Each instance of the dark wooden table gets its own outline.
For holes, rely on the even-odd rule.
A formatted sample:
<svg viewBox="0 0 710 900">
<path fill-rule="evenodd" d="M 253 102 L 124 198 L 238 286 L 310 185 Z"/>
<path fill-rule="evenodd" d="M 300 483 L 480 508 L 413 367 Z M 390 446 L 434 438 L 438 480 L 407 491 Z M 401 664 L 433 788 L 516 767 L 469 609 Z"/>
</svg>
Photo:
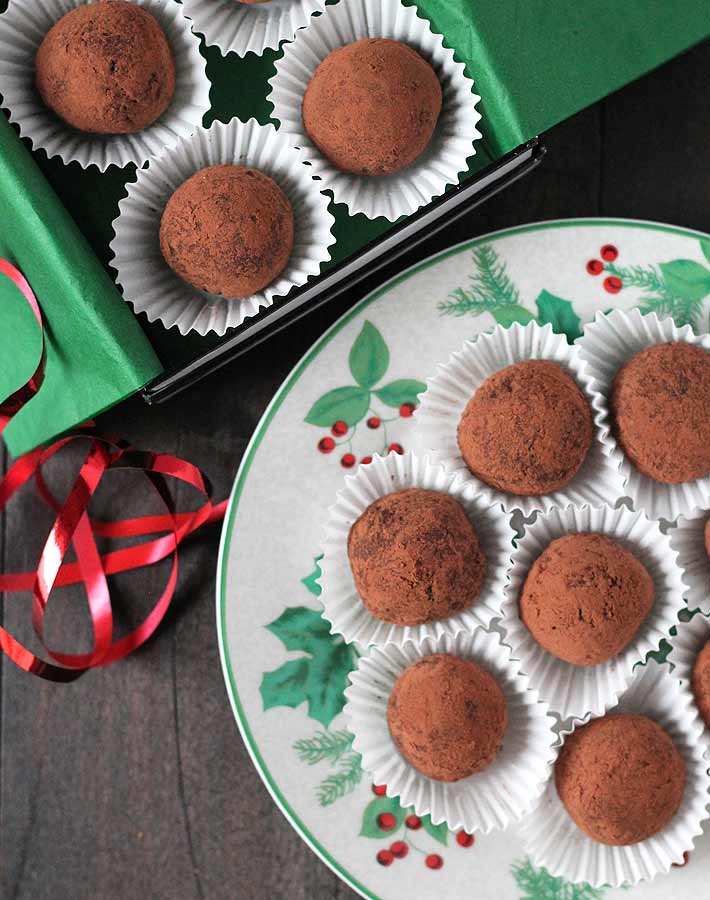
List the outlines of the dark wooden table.
<svg viewBox="0 0 710 900">
<path fill-rule="evenodd" d="M 167 620 L 147 646 L 119 665 L 92 672 L 68 687 L 48 684 L 24 674 L 7 661 L 2 662 L 1 768 L 3 898 L 18 900 L 312 900 L 355 897 L 304 845 L 272 802 L 250 762 L 230 710 L 219 663 L 214 616 L 214 577 L 220 528 L 211 525 L 183 547 L 178 595 Z M 706 98 L 710 81 L 710 49 L 706 43 L 553 130 L 546 138 L 549 153 L 541 169 L 418 250 L 405 264 L 450 244 L 490 230 L 536 220 L 576 216 L 629 216 L 710 230 L 710 117 Z M 357 297 L 353 294 L 163 407 L 147 408 L 137 398 L 101 417 L 101 425 L 147 447 L 173 452 L 200 463 L 214 480 L 216 498 L 226 497 L 246 444 L 265 406 L 294 363 L 325 328 Z M 0 527 L 1 570 L 32 569 L 48 520 L 28 490 L 11 507 Z M 58 592 L 49 632 L 55 645 L 75 649 L 78 634 L 87 638 L 80 593 Z M 119 622 L 134 622 L 166 569 L 118 578 Z M 141 485 L 116 482 L 99 504 L 99 513 L 120 517 L 140 505 Z M 13 632 L 27 636 L 27 597 L 11 597 L 4 602 L 3 623 Z M 67 480 L 71 467 L 67 460 L 53 470 L 55 481 Z"/>
</svg>

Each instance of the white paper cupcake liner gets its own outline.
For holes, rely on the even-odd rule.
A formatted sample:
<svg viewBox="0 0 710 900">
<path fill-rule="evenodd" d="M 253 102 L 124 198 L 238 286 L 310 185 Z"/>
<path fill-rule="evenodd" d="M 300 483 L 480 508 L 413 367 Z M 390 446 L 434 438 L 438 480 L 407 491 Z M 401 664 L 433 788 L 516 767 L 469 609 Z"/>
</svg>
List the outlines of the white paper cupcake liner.
<svg viewBox="0 0 710 900">
<path fill-rule="evenodd" d="M 621 457 L 609 435 L 608 417 L 604 398 L 592 387 L 592 381 L 576 347 L 570 346 L 564 336 L 555 333 L 550 325 L 542 326 L 531 322 L 524 326 L 517 323 L 508 328 L 497 326 L 490 332 L 481 334 L 473 341 L 466 341 L 462 350 L 452 354 L 447 363 L 439 366 L 437 374 L 427 380 L 427 390 L 420 398 L 420 405 L 415 414 L 415 437 L 417 449 L 430 454 L 433 461 L 443 464 L 448 470 L 460 473 L 489 502 L 501 503 L 506 510 L 520 509 L 526 516 L 536 511 L 572 504 L 614 504 L 623 494 L 619 468 Z M 595 421 L 595 436 L 586 458 L 576 475 L 565 488 L 540 496 L 520 496 L 500 491 L 484 483 L 469 470 L 461 454 L 457 440 L 457 429 L 462 414 L 469 400 L 485 380 L 503 368 L 530 359 L 541 359 L 556 362 L 572 376 L 589 401 Z"/>
<path fill-rule="evenodd" d="M 657 721 L 672 737 L 686 764 L 686 784 L 682 804 L 673 820 L 659 833 L 635 845 L 614 847 L 599 843 L 586 836 L 569 816 L 558 796 L 553 775 L 540 801 L 522 827 L 525 848 L 535 866 L 543 866 L 553 875 L 575 882 L 586 882 L 594 887 L 632 885 L 669 871 L 674 863 L 683 864 L 683 853 L 691 851 L 695 840 L 702 833 L 702 823 L 707 817 L 710 782 L 705 759 L 702 726 L 690 694 L 670 675 L 668 666 L 652 662 L 639 668 L 632 684 L 622 698 L 616 711 L 643 714 Z"/>
<path fill-rule="evenodd" d="M 614 377 L 621 366 L 639 351 L 660 343 L 683 341 L 710 350 L 710 334 L 696 335 L 690 326 L 677 327 L 671 318 L 661 319 L 654 313 L 642 314 L 637 308 L 629 311 L 614 310 L 607 314 L 598 313 L 593 322 L 586 325 L 582 338 L 577 342 L 582 358 L 586 360 L 597 389 L 608 399 Z M 688 515 L 698 508 L 706 507 L 710 498 L 710 476 L 680 484 L 663 484 L 639 472 L 619 448 L 622 457 L 621 470 L 624 481 L 624 491 L 632 500 L 636 509 L 644 509 L 650 517 L 672 521 L 682 514 Z"/>
<path fill-rule="evenodd" d="M 35 57 L 40 44 L 51 27 L 66 13 L 85 4 L 85 0 L 10 0 L 7 11 L 0 16 L 0 92 L 3 96 L 3 107 L 9 111 L 10 120 L 19 126 L 21 135 L 29 139 L 35 149 L 43 148 L 49 157 L 58 156 L 66 163 L 75 161 L 85 168 L 94 164 L 103 172 L 111 165 L 122 167 L 130 163 L 142 165 L 147 159 L 192 133 L 201 123 L 203 114 L 210 108 L 210 84 L 205 73 L 205 61 L 199 51 L 199 40 L 192 33 L 179 5 L 172 0 L 132 0 L 152 14 L 164 30 L 172 49 L 176 68 L 176 86 L 174 96 L 166 112 L 152 125 L 138 133 L 122 135 L 101 135 L 85 133 L 69 126 L 44 105 L 35 87 Z"/>
<path fill-rule="evenodd" d="M 649 652 L 655 650 L 677 622 L 678 612 L 684 607 L 683 596 L 685 585 L 668 537 L 641 512 L 632 512 L 626 508 L 594 507 L 570 508 L 538 516 L 533 525 L 528 525 L 513 554 L 500 625 L 505 634 L 504 642 L 511 647 L 514 658 L 520 660 L 520 667 L 551 710 L 563 719 L 601 714 L 612 706 L 631 681 L 635 664 L 644 660 Z M 527 575 L 534 562 L 553 540 L 575 532 L 591 532 L 603 534 L 617 541 L 632 553 L 647 569 L 653 581 L 655 594 L 652 608 L 634 638 L 617 657 L 595 666 L 575 666 L 552 655 L 535 640 L 519 617 L 519 598 Z"/>
<path fill-rule="evenodd" d="M 298 151 L 271 125 L 260 125 L 253 119 L 244 124 L 235 118 L 228 124 L 216 122 L 208 129 L 199 128 L 194 135 L 151 161 L 148 168 L 138 170 L 136 182 L 128 185 L 128 196 L 118 204 L 120 213 L 114 224 L 115 236 L 111 244 L 117 276 L 126 300 L 132 304 L 136 312 L 145 312 L 150 322 L 158 319 L 167 327 L 177 326 L 182 335 L 194 330 L 203 335 L 212 332 L 221 335 L 272 302 L 319 273 L 321 264 L 330 258 L 329 248 L 335 240 L 331 232 L 335 220 L 328 210 L 328 200 L 303 164 Z M 198 290 L 185 282 L 172 271 L 162 256 L 159 240 L 160 221 L 165 206 L 173 192 L 187 179 L 202 168 L 226 162 L 259 169 L 275 180 L 292 204 L 295 224 L 294 247 L 285 270 L 265 289 L 247 298 L 230 299 Z"/>
<path fill-rule="evenodd" d="M 682 516 L 677 519 L 677 527 L 669 529 L 671 545 L 678 555 L 678 563 L 684 570 L 684 579 L 687 585 L 686 600 L 690 610 L 698 609 L 705 615 L 710 615 L 710 558 L 706 549 L 704 533 L 705 525 L 710 517 L 710 508 L 702 511 L 696 510 L 694 515 L 688 517 Z"/>
<path fill-rule="evenodd" d="M 471 635 L 428 637 L 419 643 L 407 642 L 400 647 L 393 645 L 372 649 L 350 676 L 351 684 L 345 692 L 347 702 L 344 711 L 355 737 L 353 748 L 362 755 L 362 767 L 372 774 L 374 783 L 387 785 L 387 796 L 398 797 L 403 807 L 413 806 L 418 816 L 430 815 L 433 824 L 446 823 L 450 829 L 486 833 L 520 820 L 531 808 L 543 789 L 556 754 L 554 720 L 520 673 L 497 635 L 479 630 Z M 508 721 L 501 751 L 487 769 L 459 781 L 447 783 L 430 779 L 411 766 L 400 753 L 390 734 L 387 722 L 387 703 L 394 684 L 407 667 L 421 658 L 436 653 L 447 653 L 479 663 L 496 678 L 506 698 Z"/>
<path fill-rule="evenodd" d="M 282 41 L 292 40 L 298 30 L 308 25 L 312 15 L 325 7 L 326 0 L 270 0 L 266 2 L 247 3 L 236 0 L 183 0 L 184 14 L 193 21 L 193 31 L 205 36 L 206 45 L 215 45 L 224 53 L 233 52 L 241 57 L 250 52 L 260 55 L 266 49 L 277 49 Z"/>
<path fill-rule="evenodd" d="M 359 467 L 356 473 L 345 478 L 345 485 L 328 511 L 322 548 L 324 556 L 321 562 L 321 599 L 324 609 L 323 615 L 332 625 L 331 633 L 340 634 L 349 642 L 356 642 L 364 647 L 392 642 L 398 644 L 408 640 L 422 640 L 426 637 L 436 638 L 445 634 L 452 636 L 462 631 L 471 632 L 479 626 L 486 627 L 499 612 L 507 577 L 507 568 L 514 535 L 508 516 L 480 499 L 474 489 L 437 467 L 409 452 L 402 455 L 392 453 L 384 457 L 374 456 L 371 463 Z M 384 622 L 374 617 L 364 605 L 356 589 L 348 557 L 347 542 L 351 527 L 368 506 L 381 496 L 411 487 L 425 488 L 448 494 L 461 504 L 473 525 L 486 557 L 487 571 L 480 593 L 468 608 L 449 618 L 416 626 L 402 626 Z"/>
<path fill-rule="evenodd" d="M 327 189 L 332 189 L 336 201 L 345 203 L 351 213 L 363 213 L 370 218 L 381 216 L 393 221 L 403 215 L 410 214 L 444 192 L 447 185 L 458 183 L 459 174 L 467 170 L 467 159 L 475 154 L 474 141 L 481 136 L 476 126 L 481 116 L 475 107 L 480 97 L 472 92 L 473 82 L 466 76 L 463 64 L 455 61 L 453 51 L 444 47 L 441 35 L 432 33 L 429 21 L 418 16 L 416 7 L 405 7 L 397 0 L 341 0 L 339 4 L 326 7 L 322 15 L 311 20 L 308 28 L 298 32 L 294 42 L 285 46 L 283 57 L 276 62 L 276 75 L 269 81 L 273 89 L 267 98 L 274 104 L 274 116 L 289 133 Z M 369 37 L 394 39 L 409 45 L 431 64 L 442 85 L 442 111 L 432 140 L 422 155 L 407 168 L 386 176 L 363 177 L 340 171 L 315 147 L 306 134 L 302 119 L 302 102 L 307 87 L 318 65 L 333 51 L 352 42 Z"/>
<path fill-rule="evenodd" d="M 671 645 L 671 650 L 668 656 L 668 661 L 673 667 L 673 675 L 677 677 L 682 687 L 688 690 L 693 696 L 692 685 L 692 674 L 697 656 L 703 647 L 710 639 L 710 619 L 700 612 L 696 612 L 689 621 L 679 622 L 676 626 L 676 635 L 669 638 Z M 706 745 L 708 738 L 708 730 L 705 734 Z"/>
</svg>

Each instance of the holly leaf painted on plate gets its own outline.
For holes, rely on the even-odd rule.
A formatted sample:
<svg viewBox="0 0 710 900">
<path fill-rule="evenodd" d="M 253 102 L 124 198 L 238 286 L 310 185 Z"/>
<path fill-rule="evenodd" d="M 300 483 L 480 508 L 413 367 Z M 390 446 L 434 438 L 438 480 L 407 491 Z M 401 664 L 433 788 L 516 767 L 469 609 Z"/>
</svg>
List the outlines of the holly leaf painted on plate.
<svg viewBox="0 0 710 900">
<path fill-rule="evenodd" d="M 279 669 L 264 674 L 260 687 L 260 692 L 264 709 L 265 710 L 278 706 L 284 706 L 295 708 L 307 699 L 305 688 L 309 667 L 307 658 L 303 657 L 296 660 L 291 660 L 283 664 Z"/>
<path fill-rule="evenodd" d="M 384 813 L 391 813 L 396 818 L 396 826 L 389 831 L 394 831 L 401 826 L 406 814 L 402 808 L 397 798 L 383 796 L 374 798 L 366 807 L 363 814 L 360 836 L 369 838 L 382 839 L 387 833 L 378 826 L 378 817 Z"/>
<path fill-rule="evenodd" d="M 347 686 L 349 673 L 353 667 L 353 658 L 350 647 L 341 640 L 340 644 L 320 644 L 309 663 L 305 691 L 308 701 L 308 715 L 319 722 L 325 727 L 340 713 L 345 704 L 344 692 Z"/>
<path fill-rule="evenodd" d="M 352 346 L 349 356 L 349 364 L 351 372 L 357 384 L 364 388 L 372 388 L 384 375 L 389 365 L 389 351 L 386 343 L 375 326 L 366 321 Z"/>
<path fill-rule="evenodd" d="M 324 643 L 329 643 L 331 639 L 329 624 L 318 611 L 303 607 L 289 607 L 275 620 L 265 627 L 281 641 L 287 650 L 302 651 L 312 653 Z"/>
<path fill-rule="evenodd" d="M 320 561 L 323 557 L 323 554 L 322 554 L 314 558 L 314 570 L 307 576 L 300 581 L 312 595 L 319 597 L 322 589 L 318 580 L 322 574 L 320 566 Z"/>
<path fill-rule="evenodd" d="M 437 841 L 447 847 L 449 830 L 445 823 L 440 823 L 438 826 L 433 824 L 429 815 L 421 817 L 421 822 L 423 829 Z"/>
<path fill-rule="evenodd" d="M 426 390 L 426 385 L 422 382 L 412 379 L 401 379 L 392 382 L 375 391 L 375 394 L 381 402 L 388 406 L 397 408 L 406 403 L 411 403 L 416 404 L 418 395 L 422 393 Z"/>
<path fill-rule="evenodd" d="M 710 238 L 701 238 L 699 242 L 703 253 L 706 259 L 710 262 Z"/>
<path fill-rule="evenodd" d="M 517 322 L 524 325 L 533 320 L 534 318 L 533 314 L 521 305 L 517 304 L 508 305 L 491 308 L 490 312 L 497 324 L 506 327 L 510 327 L 513 323 Z"/>
<path fill-rule="evenodd" d="M 334 389 L 321 396 L 311 408 L 304 420 L 309 424 L 324 427 L 330 427 L 337 421 L 343 421 L 351 427 L 358 423 L 367 413 L 370 402 L 370 391 L 362 387 L 352 386 L 347 386 Z"/>
<path fill-rule="evenodd" d="M 699 300 L 710 294 L 710 271 L 701 264 L 691 260 L 681 259 L 667 263 L 663 263 L 659 265 L 665 284 L 672 293 L 680 297 L 692 300 Z"/>
<path fill-rule="evenodd" d="M 550 324 L 554 332 L 566 335 L 569 343 L 573 343 L 582 333 L 580 317 L 575 313 L 571 302 L 556 296 L 543 289 L 535 300 L 538 310 L 537 320 L 541 324 Z"/>
</svg>

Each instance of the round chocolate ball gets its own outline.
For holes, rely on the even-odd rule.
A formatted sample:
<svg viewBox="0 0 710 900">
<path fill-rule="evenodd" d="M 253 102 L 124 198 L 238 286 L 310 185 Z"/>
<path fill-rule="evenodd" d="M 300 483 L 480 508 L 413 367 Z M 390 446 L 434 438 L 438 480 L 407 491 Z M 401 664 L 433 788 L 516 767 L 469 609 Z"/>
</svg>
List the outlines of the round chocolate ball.
<svg viewBox="0 0 710 900">
<path fill-rule="evenodd" d="M 555 766 L 555 779 L 558 795 L 576 825 L 592 839 L 607 845 L 622 846 L 638 843 L 661 831 L 674 817 L 682 801 L 686 777 L 684 761 L 668 733 L 658 724 L 646 716 L 634 714 L 611 714 L 594 720 L 572 732 L 566 739 Z"/>
<path fill-rule="evenodd" d="M 357 590 L 364 604 L 373 616 L 385 622 L 406 626 L 412 626 L 449 617 L 469 607 L 480 591 L 486 572 L 486 560 L 475 531 L 462 506 L 450 496 L 429 490 L 410 488 L 380 497 L 368 507 L 352 526 L 348 540 L 348 554 Z"/>
<path fill-rule="evenodd" d="M 305 132 L 322 153 L 340 170 L 358 175 L 386 175 L 406 167 L 419 157 L 430 142 L 441 110 L 442 98 L 441 86 L 433 69 L 417 52 L 405 44 L 393 40 L 368 38 L 347 45 L 332 52 L 319 64 L 304 94 L 302 113 Z"/>
<path fill-rule="evenodd" d="M 283 271 L 289 259 L 294 239 L 294 219 L 291 204 L 281 189 L 269 176 L 255 169 L 224 164 L 203 169 L 184 182 L 170 198 L 163 213 L 160 228 L 160 247 L 165 260 L 178 276 L 200 290 L 230 298 L 246 297 L 265 288 Z"/>
<path fill-rule="evenodd" d="M 581 466 L 591 445 L 594 429 L 592 411 L 587 399 L 570 375 L 556 363 L 544 360 L 527 360 L 507 367 L 489 377 L 476 391 L 464 410 L 458 426 L 458 445 L 464 461 L 473 474 L 494 488 L 517 495 L 542 495 L 558 490 L 570 482 Z"/>
<path fill-rule="evenodd" d="M 617 373 L 612 386 L 610 404 L 617 439 L 632 463 L 640 472 L 659 482 L 672 484 L 695 480 L 710 474 L 710 354 L 700 347 L 683 342 L 675 342 L 652 346 L 634 355 Z"/>
<path fill-rule="evenodd" d="M 547 651 L 556 657 L 574 665 L 591 666 L 607 661 L 620 653 L 635 636 L 652 607 L 654 599 L 654 582 L 641 562 L 627 549 L 608 537 L 595 533 L 574 533 L 554 540 L 536 560 L 528 573 L 519 598 L 519 610 L 521 619 L 535 640 Z"/>
<path fill-rule="evenodd" d="M 692 673 L 692 689 L 699 712 L 706 725 L 710 728 L 710 640 L 703 645 L 696 658 Z"/>
<path fill-rule="evenodd" d="M 101 134 L 127 134 L 145 129 L 163 114 L 173 98 L 176 76 L 172 52 L 165 34 L 153 15 L 139 5 L 121 0 L 99 0 L 75 8 L 57 21 L 44 38 L 36 54 L 36 85 L 44 103 L 68 124 L 83 131 Z"/>
<path fill-rule="evenodd" d="M 507 723 L 507 706 L 504 694 L 495 678 L 486 670 L 474 662 L 446 654 L 436 654 L 424 658 L 408 667 L 396 682 L 388 702 L 387 715 L 389 730 L 400 752 L 411 765 L 427 777 L 446 782 L 456 781 L 481 771 L 493 761 L 501 748 Z"/>
</svg>

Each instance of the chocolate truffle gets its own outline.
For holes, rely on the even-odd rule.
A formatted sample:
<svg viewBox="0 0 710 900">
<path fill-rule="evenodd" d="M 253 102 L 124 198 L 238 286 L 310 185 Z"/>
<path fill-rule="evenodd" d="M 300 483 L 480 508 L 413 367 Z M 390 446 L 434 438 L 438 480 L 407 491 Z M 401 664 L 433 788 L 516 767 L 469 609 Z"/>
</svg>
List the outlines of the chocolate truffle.
<svg viewBox="0 0 710 900">
<path fill-rule="evenodd" d="M 387 716 L 389 729 L 395 744 L 408 762 L 427 777 L 446 782 L 456 781 L 480 771 L 491 763 L 501 748 L 507 723 L 507 706 L 504 694 L 495 678 L 477 663 L 446 654 L 436 654 L 424 658 L 408 667 L 396 682 L 388 702 Z"/>
<path fill-rule="evenodd" d="M 122 0 L 99 0 L 78 7 L 65 15 L 48 31 L 36 54 L 36 85 L 44 103 L 68 124 L 83 131 L 104 134 L 125 134 L 139 131 L 149 126 L 164 113 L 171 101 L 175 90 L 175 66 L 171 49 L 165 34 L 154 17 L 141 6 Z"/>
<path fill-rule="evenodd" d="M 374 617 L 393 624 L 411 626 L 449 617 L 470 606 L 480 591 L 486 572 L 486 560 L 473 527 L 461 505 L 449 495 L 418 488 L 410 488 L 380 497 L 368 507 L 352 526 L 348 540 L 348 554 L 357 590 L 364 604 Z"/>
<path fill-rule="evenodd" d="M 160 228 L 160 247 L 165 260 L 179 277 L 201 290 L 231 298 L 245 297 L 263 289 L 281 273 L 289 260 L 294 238 L 294 219 L 291 204 L 277 184 L 267 175 L 255 169 L 224 164 L 203 169 L 184 182 L 170 198 L 163 213 Z"/>
<path fill-rule="evenodd" d="M 620 445 L 635 467 L 642 473 L 659 482 L 672 484 L 695 480 L 710 474 L 710 355 L 700 347 L 682 342 L 674 342 L 652 346 L 634 355 L 617 373 L 612 385 L 610 404 L 616 435 Z"/>
<path fill-rule="evenodd" d="M 643 715 L 631 714 L 611 714 L 594 720 L 572 732 L 566 739 L 555 766 L 555 779 L 558 795 L 576 825 L 592 839 L 607 845 L 620 846 L 635 844 L 654 835 L 668 824 L 680 807 L 685 786 L 685 767 L 683 759 L 668 733 L 657 723 Z"/>
<path fill-rule="evenodd" d="M 570 375 L 556 363 L 544 360 L 527 360 L 507 367 L 489 377 L 476 391 L 466 407 L 460 420 L 457 434 L 460 453 L 471 472 L 491 487 L 517 495 L 543 495 L 564 487 L 575 475 L 585 459 L 593 438 L 593 415 L 587 399 Z"/>
<path fill-rule="evenodd" d="M 593 533 L 575 533 L 553 540 L 534 563 L 527 575 L 519 600 L 520 617 L 536 641 L 552 655 L 574 665 L 583 666 L 597 665 L 614 657 L 632 640 L 652 607 L 654 599 L 654 584 L 647 570 L 635 556 L 622 546 L 604 535 Z"/>
<path fill-rule="evenodd" d="M 302 113 L 306 133 L 318 148 L 338 169 L 358 175 L 386 175 L 410 165 L 426 148 L 432 136 L 441 110 L 442 98 L 441 86 L 433 69 L 417 52 L 405 44 L 393 40 L 368 38 L 349 44 L 330 53 L 318 66 L 305 92 Z"/>
<path fill-rule="evenodd" d="M 692 689 L 699 712 L 706 725 L 710 728 L 710 642 L 708 640 L 699 652 L 694 663 L 692 675 Z"/>
</svg>

